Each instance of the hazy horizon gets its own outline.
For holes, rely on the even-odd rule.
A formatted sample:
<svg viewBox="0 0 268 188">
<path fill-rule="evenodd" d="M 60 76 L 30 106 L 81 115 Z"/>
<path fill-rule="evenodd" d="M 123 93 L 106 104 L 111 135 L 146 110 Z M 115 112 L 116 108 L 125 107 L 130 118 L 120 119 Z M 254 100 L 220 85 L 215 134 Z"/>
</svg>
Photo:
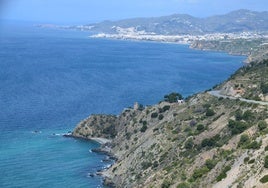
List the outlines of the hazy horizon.
<svg viewBox="0 0 268 188">
<path fill-rule="evenodd" d="M 2 0 L 0 3 L 0 11 L 1 9 L 0 18 L 2 20 L 9 20 L 33 22 L 44 23 L 78 24 L 98 22 L 106 20 L 111 20 L 111 21 L 131 18 L 144 17 L 154 17 L 165 16 L 175 14 L 188 14 L 192 16 L 202 18 L 217 15 L 227 14 L 228 13 L 236 10 L 243 9 L 260 12 L 268 10 L 268 4 L 266 0 L 257 0 L 253 2 L 250 0 L 232 0 L 220 1 L 216 0 L 211 2 L 210 0 L 171 0 L 167 1 L 163 0 L 149 0 L 145 2 L 141 0 L 129 0 L 128 2 L 121 0 L 115 0 L 112 2 L 107 2 L 104 0 L 94 0 L 90 1 L 84 0 L 68 0 L 67 2 L 63 0 L 37 0 L 33 1 L 29 0 Z"/>
</svg>

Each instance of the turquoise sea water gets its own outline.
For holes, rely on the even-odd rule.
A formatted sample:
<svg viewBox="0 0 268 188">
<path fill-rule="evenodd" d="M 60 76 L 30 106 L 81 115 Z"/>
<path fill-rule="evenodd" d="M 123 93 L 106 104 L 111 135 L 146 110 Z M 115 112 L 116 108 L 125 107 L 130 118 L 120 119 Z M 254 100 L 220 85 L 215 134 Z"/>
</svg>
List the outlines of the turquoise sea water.
<svg viewBox="0 0 268 188">
<path fill-rule="evenodd" d="M 0 129 L 0 187 L 102 187 L 100 176 L 90 177 L 88 173 L 93 173 L 110 164 L 102 161 L 106 156 L 90 152 L 90 149 L 98 147 L 97 143 L 63 137 L 59 134 L 72 130 L 78 122 L 93 113 L 109 113 L 118 114 L 125 107 L 131 106 L 137 101 L 146 105 L 157 103 L 166 94 L 173 91 L 179 92 L 186 96 L 209 88 L 225 79 L 242 65 L 244 57 L 227 55 L 222 53 L 208 52 L 193 50 L 184 45 L 124 41 L 97 39 L 91 39 L 87 37 L 88 33 L 82 32 L 44 29 L 27 26 L 16 27 L 2 24 L 0 28 Z"/>
</svg>

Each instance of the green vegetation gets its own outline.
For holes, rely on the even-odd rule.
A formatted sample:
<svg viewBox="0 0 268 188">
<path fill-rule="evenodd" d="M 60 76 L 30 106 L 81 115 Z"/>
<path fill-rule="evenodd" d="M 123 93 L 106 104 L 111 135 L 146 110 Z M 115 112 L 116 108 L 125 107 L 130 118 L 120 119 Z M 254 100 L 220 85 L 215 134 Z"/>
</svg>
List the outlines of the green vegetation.
<svg viewBox="0 0 268 188">
<path fill-rule="evenodd" d="M 260 180 L 261 183 L 267 183 L 268 181 L 268 175 L 264 175 Z"/>
<path fill-rule="evenodd" d="M 243 134 L 242 136 L 241 134 L 240 140 L 238 144 L 238 148 L 239 147 L 246 149 L 259 149 L 262 143 L 263 142 L 258 142 L 255 140 L 251 142 L 251 140 L 247 134 Z"/>
<path fill-rule="evenodd" d="M 178 100 L 182 100 L 183 98 L 181 94 L 173 92 L 174 93 L 170 93 L 170 94 L 164 96 L 164 101 L 171 103 L 176 103 Z"/>
<path fill-rule="evenodd" d="M 265 82 L 262 82 L 260 88 L 263 94 L 267 94 L 268 92 L 268 82 L 264 83 Z"/>
<path fill-rule="evenodd" d="M 162 120 L 164 117 L 163 113 L 162 115 L 161 113 L 158 117 L 159 120 Z"/>
<path fill-rule="evenodd" d="M 159 108 L 159 113 L 163 113 L 169 110 L 170 108 L 170 106 L 169 105 L 165 105 L 163 108 Z"/>
<path fill-rule="evenodd" d="M 201 145 L 203 147 L 209 147 L 216 146 L 217 145 L 217 141 L 221 140 L 220 139 L 220 135 L 215 135 L 214 137 L 210 138 L 204 138 L 206 139 L 202 140 Z"/>
<path fill-rule="evenodd" d="M 176 188 L 190 188 L 190 185 L 188 183 L 184 182 L 183 183 L 179 183 Z"/>
<path fill-rule="evenodd" d="M 151 114 L 151 118 L 157 118 L 158 117 L 158 113 L 156 112 L 155 112 Z"/>
<path fill-rule="evenodd" d="M 264 163 L 264 167 L 267 168 L 268 168 L 268 154 L 266 157 L 265 155 Z"/>
<path fill-rule="evenodd" d="M 147 129 L 147 125 L 143 125 L 141 129 L 140 128 L 140 132 L 145 132 Z"/>
<path fill-rule="evenodd" d="M 210 171 L 207 166 L 204 166 L 198 169 L 195 169 L 193 174 L 192 177 L 194 180 L 195 180 L 201 177 L 205 174 Z"/>
<path fill-rule="evenodd" d="M 241 134 L 240 140 L 238 144 L 238 147 L 246 148 L 249 143 L 250 143 L 250 139 L 248 135 L 247 134 L 243 134 L 242 136 Z"/>
<path fill-rule="evenodd" d="M 169 188 L 172 184 L 169 180 L 165 179 L 161 185 L 161 188 Z"/>
<path fill-rule="evenodd" d="M 202 124 L 198 124 L 196 130 L 199 132 L 203 132 L 205 130 L 205 126 Z"/>
<path fill-rule="evenodd" d="M 248 124 L 244 122 L 239 121 L 229 120 L 228 125 L 228 126 L 231 131 L 232 135 L 238 134 L 243 132 L 244 131 L 248 128 Z"/>
<path fill-rule="evenodd" d="M 187 149 L 192 149 L 194 145 L 193 139 L 191 138 L 189 138 L 185 143 L 184 147 Z"/>
<path fill-rule="evenodd" d="M 148 161 L 143 161 L 141 164 L 143 170 L 145 170 L 153 165 L 152 164 L 152 163 Z"/>
<path fill-rule="evenodd" d="M 212 109 L 208 108 L 210 109 L 207 109 L 206 114 L 206 116 L 209 116 L 207 117 L 215 115 L 215 113 Z"/>
<path fill-rule="evenodd" d="M 260 131 L 261 131 L 267 128 L 267 124 L 266 121 L 262 120 L 258 123 L 258 127 Z"/>
<path fill-rule="evenodd" d="M 229 165 L 225 167 L 216 179 L 218 182 L 227 177 L 227 173 L 230 169 L 231 171 L 231 166 Z"/>
<path fill-rule="evenodd" d="M 216 166 L 217 162 L 218 161 L 211 159 L 207 159 L 209 160 L 206 160 L 205 164 L 208 169 L 211 170 Z"/>
</svg>

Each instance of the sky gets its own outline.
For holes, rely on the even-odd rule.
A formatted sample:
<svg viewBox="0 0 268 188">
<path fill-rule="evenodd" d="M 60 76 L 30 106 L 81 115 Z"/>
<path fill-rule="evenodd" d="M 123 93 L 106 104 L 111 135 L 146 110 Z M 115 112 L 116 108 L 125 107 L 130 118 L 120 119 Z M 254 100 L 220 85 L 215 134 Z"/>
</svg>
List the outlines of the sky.
<svg viewBox="0 0 268 188">
<path fill-rule="evenodd" d="M 246 9 L 258 11 L 268 11 L 268 0 L 0 0 L 0 19 L 15 20 L 32 21 L 42 23 L 88 23 L 97 22 L 105 20 L 117 20 L 138 17 L 152 17 L 169 15 L 177 13 L 184 13 L 199 17 L 206 17 L 214 15 L 223 14 L 239 9 Z"/>
</svg>

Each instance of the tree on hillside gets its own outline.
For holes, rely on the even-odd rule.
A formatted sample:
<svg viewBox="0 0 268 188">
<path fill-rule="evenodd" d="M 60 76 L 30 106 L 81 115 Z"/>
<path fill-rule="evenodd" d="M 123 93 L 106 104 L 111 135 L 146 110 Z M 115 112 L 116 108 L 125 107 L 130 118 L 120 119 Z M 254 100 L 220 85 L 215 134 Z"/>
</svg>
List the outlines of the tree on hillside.
<svg viewBox="0 0 268 188">
<path fill-rule="evenodd" d="M 181 100 L 183 99 L 183 97 L 180 93 L 176 93 L 174 92 L 169 94 L 164 96 L 164 100 L 167 102 L 172 103 L 178 102 L 176 101 Z"/>
</svg>

